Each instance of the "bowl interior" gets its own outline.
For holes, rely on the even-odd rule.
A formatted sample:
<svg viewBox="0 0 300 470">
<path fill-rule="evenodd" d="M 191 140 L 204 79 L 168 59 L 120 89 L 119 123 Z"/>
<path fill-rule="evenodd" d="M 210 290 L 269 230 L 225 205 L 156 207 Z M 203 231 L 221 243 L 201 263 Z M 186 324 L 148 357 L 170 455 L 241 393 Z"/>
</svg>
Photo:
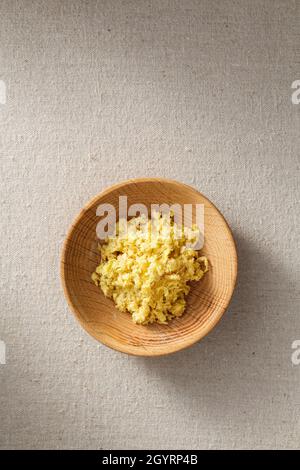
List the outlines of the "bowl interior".
<svg viewBox="0 0 300 470">
<path fill-rule="evenodd" d="M 145 179 L 143 180 L 130 180 L 112 187 L 95 197 L 81 212 L 74 222 L 69 232 L 64 245 L 61 268 L 63 287 L 70 306 L 83 327 L 95 338 L 108 346 L 126 353 L 145 356 L 167 354 L 191 345 L 208 333 L 222 316 L 231 298 L 234 288 L 237 270 L 237 261 L 235 245 L 229 228 L 224 218 L 210 201 L 193 188 L 174 181 L 155 179 Z M 105 203 L 114 205 L 118 216 L 119 196 L 128 196 L 128 206 L 137 203 L 142 203 L 150 210 L 151 204 L 204 204 L 204 246 L 201 252 L 209 259 L 209 270 L 202 280 L 193 284 L 187 299 L 187 307 L 182 317 L 171 321 L 168 325 L 155 324 L 145 326 L 133 324 L 130 314 L 118 312 L 112 300 L 106 298 L 100 289 L 95 286 L 91 279 L 91 275 L 100 260 L 98 248 L 99 240 L 96 233 L 96 228 L 100 219 L 96 212 L 98 206 Z"/>
</svg>

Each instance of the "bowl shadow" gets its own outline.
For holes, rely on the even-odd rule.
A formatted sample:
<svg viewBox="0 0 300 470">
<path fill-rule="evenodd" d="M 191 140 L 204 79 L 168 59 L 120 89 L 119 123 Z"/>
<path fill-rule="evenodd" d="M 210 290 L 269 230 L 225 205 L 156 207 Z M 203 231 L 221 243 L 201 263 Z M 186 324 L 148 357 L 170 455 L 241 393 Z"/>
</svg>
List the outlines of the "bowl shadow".
<svg viewBox="0 0 300 470">
<path fill-rule="evenodd" d="M 218 413 L 218 409 L 230 414 L 238 402 L 246 405 L 250 398 L 260 406 L 260 397 L 270 388 L 269 398 L 276 394 L 277 372 L 275 368 L 267 368 L 266 363 L 270 362 L 277 345 L 266 341 L 266 336 L 273 331 L 270 307 L 266 301 L 266 291 L 272 291 L 275 303 L 281 294 L 273 288 L 280 283 L 282 289 L 288 288 L 290 281 L 287 274 L 276 262 L 267 247 L 260 247 L 234 233 L 238 253 L 239 267 L 236 289 L 227 311 L 216 327 L 204 338 L 192 347 L 168 356 L 157 358 L 132 358 L 151 375 L 155 375 L 180 401 L 183 397 L 191 413 L 197 411 L 199 404 L 208 405 L 211 413 Z"/>
</svg>

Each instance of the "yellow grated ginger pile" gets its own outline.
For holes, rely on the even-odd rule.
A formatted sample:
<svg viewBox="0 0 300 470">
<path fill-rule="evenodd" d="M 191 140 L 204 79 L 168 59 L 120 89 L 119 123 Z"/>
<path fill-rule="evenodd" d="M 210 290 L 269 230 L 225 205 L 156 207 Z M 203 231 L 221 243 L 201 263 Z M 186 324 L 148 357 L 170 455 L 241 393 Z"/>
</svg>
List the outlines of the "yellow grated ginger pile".
<svg viewBox="0 0 300 470">
<path fill-rule="evenodd" d="M 183 314 L 186 304 L 185 297 L 190 290 L 189 281 L 199 281 L 208 270 L 208 261 L 206 257 L 200 256 L 198 251 L 188 247 L 195 243 L 200 234 L 197 226 L 179 228 L 169 215 L 156 212 L 151 221 L 143 216 L 130 219 L 125 230 L 126 221 L 120 220 L 116 227 L 116 236 L 108 238 L 103 245 L 99 247 L 101 255 L 101 262 L 92 275 L 92 279 L 96 285 L 100 287 L 107 298 L 113 299 L 118 309 L 123 312 L 128 311 L 132 316 L 133 322 L 144 325 L 155 322 L 165 324 L 174 317 L 179 317 Z"/>
</svg>

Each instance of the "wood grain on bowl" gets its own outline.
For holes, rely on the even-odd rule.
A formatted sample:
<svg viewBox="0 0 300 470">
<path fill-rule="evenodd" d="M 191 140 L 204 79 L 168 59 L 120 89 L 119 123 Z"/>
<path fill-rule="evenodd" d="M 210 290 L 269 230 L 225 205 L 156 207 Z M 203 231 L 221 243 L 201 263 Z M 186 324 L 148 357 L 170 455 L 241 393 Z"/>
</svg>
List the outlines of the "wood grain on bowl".
<svg viewBox="0 0 300 470">
<path fill-rule="evenodd" d="M 192 345 L 206 335 L 218 322 L 229 304 L 235 285 L 237 273 L 237 254 L 232 234 L 225 219 L 215 206 L 203 195 L 194 188 L 175 181 L 156 178 L 145 178 L 129 180 L 113 186 L 104 191 L 90 201 L 79 214 L 72 225 L 64 243 L 61 261 L 61 278 L 67 300 L 73 312 L 86 331 L 99 341 L 112 348 L 128 354 L 150 356 L 169 354 Z M 91 274 L 99 263 L 100 255 L 97 247 L 99 242 L 96 233 L 96 227 L 99 221 L 96 211 L 99 204 L 110 203 L 118 210 L 119 196 L 128 196 L 128 206 L 135 203 L 143 203 L 150 209 L 151 204 L 204 204 L 204 246 L 201 252 L 209 259 L 209 270 L 202 280 L 193 284 L 190 292 L 187 297 L 187 307 L 182 317 L 170 321 L 168 325 L 155 324 L 144 326 L 133 323 L 130 315 L 117 310 L 112 300 L 106 298 L 102 292 L 91 280 Z"/>
</svg>

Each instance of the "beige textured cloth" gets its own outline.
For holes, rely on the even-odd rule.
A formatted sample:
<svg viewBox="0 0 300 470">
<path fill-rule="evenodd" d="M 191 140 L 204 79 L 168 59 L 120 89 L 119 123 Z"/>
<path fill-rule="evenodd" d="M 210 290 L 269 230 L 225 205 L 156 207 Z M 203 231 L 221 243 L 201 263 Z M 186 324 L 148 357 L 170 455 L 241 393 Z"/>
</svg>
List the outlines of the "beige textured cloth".
<svg viewBox="0 0 300 470">
<path fill-rule="evenodd" d="M 287 0 L 132 0 L 23 0 L 0 0 L 0 79 L 6 83 L 7 104 L 0 104 L 1 172 L 1 298 L 0 339 L 6 342 L 6 365 L 0 365 L 0 447 L 7 448 L 299 448 L 300 367 L 291 364 L 292 342 L 300 338 L 299 303 L 299 144 L 300 106 L 291 102 L 291 83 L 299 77 L 299 1 Z M 165 176 L 193 185 L 215 202 L 232 225 L 239 252 L 239 282 L 230 308 L 216 329 L 198 345 L 172 356 L 152 359 L 128 357 L 99 345 L 82 330 L 68 309 L 62 293 L 59 276 L 59 254 L 68 226 L 86 201 L 111 183 L 137 176 Z"/>
</svg>

